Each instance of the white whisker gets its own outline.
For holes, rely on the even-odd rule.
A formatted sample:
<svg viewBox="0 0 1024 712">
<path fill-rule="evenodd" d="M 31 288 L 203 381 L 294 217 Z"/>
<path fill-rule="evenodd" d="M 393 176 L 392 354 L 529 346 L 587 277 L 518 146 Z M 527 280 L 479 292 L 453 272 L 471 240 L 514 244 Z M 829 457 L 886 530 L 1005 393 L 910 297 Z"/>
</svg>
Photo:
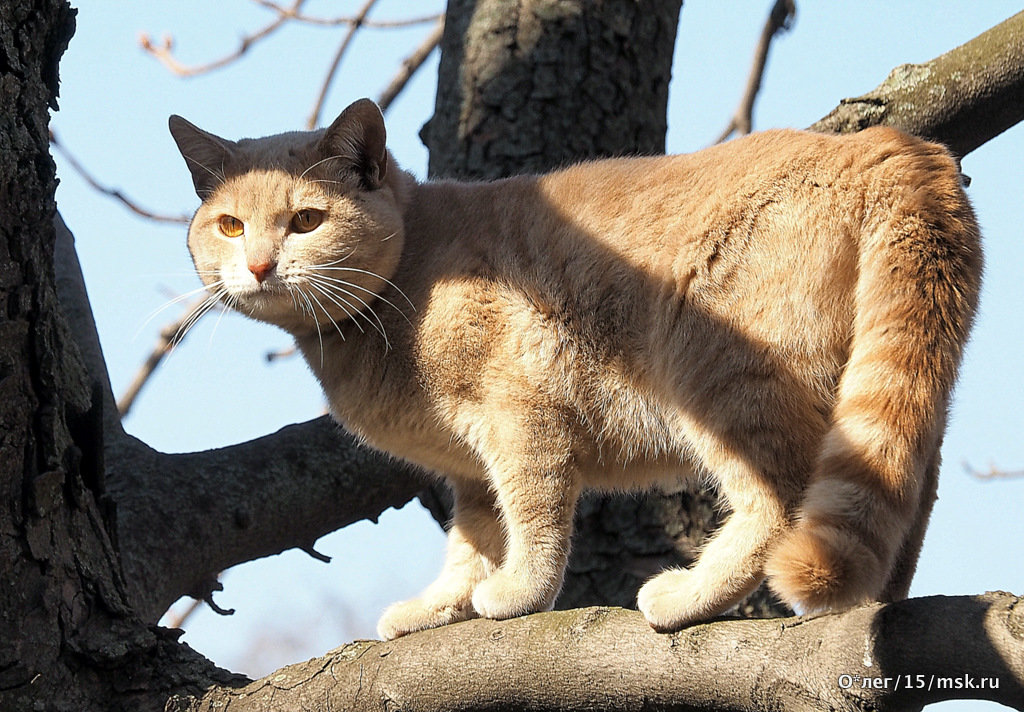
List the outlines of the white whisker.
<svg viewBox="0 0 1024 712">
<path fill-rule="evenodd" d="M 400 294 L 414 311 L 416 310 L 415 306 L 406 294 L 396 285 L 388 279 L 374 272 L 363 269 L 351 267 L 344 267 L 327 265 L 316 268 L 318 269 L 338 271 L 347 271 L 365 274 L 380 280 L 394 289 Z"/>
<path fill-rule="evenodd" d="M 138 328 L 132 340 L 138 337 L 139 333 L 159 314 L 174 305 L 186 300 L 195 295 L 201 292 L 220 288 L 223 284 L 223 280 L 218 280 L 208 285 L 204 285 L 179 295 L 164 303 L 149 314 Z"/>
<path fill-rule="evenodd" d="M 339 294 L 333 292 L 325 286 L 314 281 L 310 280 L 310 286 L 345 312 L 347 318 L 363 333 L 366 333 L 361 324 L 354 317 L 360 314 L 359 310 L 346 300 Z"/>
<path fill-rule="evenodd" d="M 325 280 L 331 283 L 354 289 L 358 289 L 374 297 L 395 309 L 411 326 L 411 321 L 401 308 L 396 305 L 390 300 L 372 290 L 355 283 L 330 276 L 317 274 L 316 278 L 320 280 Z"/>
<path fill-rule="evenodd" d="M 317 332 L 320 349 L 320 364 L 322 368 L 323 366 L 324 350 L 322 333 L 320 327 L 319 321 L 316 317 L 315 311 L 308 295 L 300 288 L 296 287 L 299 295 L 306 303 L 309 309 L 309 312 L 312 318 Z"/>
<path fill-rule="evenodd" d="M 322 159 L 313 164 L 308 167 L 299 175 L 298 179 L 300 180 L 310 171 L 320 165 L 328 161 L 338 159 L 347 159 L 348 157 L 344 155 L 339 154 L 337 155 L 333 155 Z"/>
</svg>

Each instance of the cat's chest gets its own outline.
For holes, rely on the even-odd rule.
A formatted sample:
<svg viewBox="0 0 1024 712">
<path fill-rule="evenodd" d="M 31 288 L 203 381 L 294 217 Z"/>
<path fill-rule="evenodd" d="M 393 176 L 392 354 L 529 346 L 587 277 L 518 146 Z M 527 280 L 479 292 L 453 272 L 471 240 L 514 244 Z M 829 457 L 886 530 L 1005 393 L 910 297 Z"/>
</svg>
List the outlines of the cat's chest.
<svg viewBox="0 0 1024 712">
<path fill-rule="evenodd" d="M 322 384 L 332 417 L 346 430 L 377 449 L 430 470 L 474 477 L 482 476 L 482 471 L 476 458 L 435 417 L 408 349 L 398 343 L 380 344 L 371 336 L 361 348 L 350 339 L 343 344 L 327 342 L 323 362 L 319 357 L 319 344 L 298 342 L 310 366 Z"/>
</svg>

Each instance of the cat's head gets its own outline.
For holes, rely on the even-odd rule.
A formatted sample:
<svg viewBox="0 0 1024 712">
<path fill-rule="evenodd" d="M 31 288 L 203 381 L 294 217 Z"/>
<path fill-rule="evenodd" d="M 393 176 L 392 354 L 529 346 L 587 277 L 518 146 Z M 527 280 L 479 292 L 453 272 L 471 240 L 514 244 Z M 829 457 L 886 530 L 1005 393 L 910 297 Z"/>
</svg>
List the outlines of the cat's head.
<svg viewBox="0 0 1024 712">
<path fill-rule="evenodd" d="M 396 169 L 386 148 L 383 118 L 376 104 L 363 98 L 346 108 L 327 129 L 232 141 L 205 132 L 179 116 L 170 116 L 169 129 L 189 168 L 197 193 L 202 200 L 189 228 L 188 244 L 197 272 L 210 291 L 241 312 L 297 333 L 332 327 L 368 308 L 385 288 L 396 267 L 404 240 L 401 199 L 407 175 Z"/>
</svg>

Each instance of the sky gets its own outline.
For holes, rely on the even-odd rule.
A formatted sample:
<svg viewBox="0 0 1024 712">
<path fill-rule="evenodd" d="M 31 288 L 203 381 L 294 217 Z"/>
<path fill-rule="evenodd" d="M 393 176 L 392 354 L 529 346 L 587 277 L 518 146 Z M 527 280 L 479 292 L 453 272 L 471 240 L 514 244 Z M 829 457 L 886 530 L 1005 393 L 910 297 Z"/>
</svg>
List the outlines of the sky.
<svg viewBox="0 0 1024 712">
<path fill-rule="evenodd" d="M 188 216 L 198 204 L 187 170 L 167 131 L 167 116 L 177 112 L 206 130 L 232 139 L 303 128 L 344 31 L 336 27 L 289 26 L 257 44 L 231 66 L 194 78 L 180 79 L 139 48 L 140 33 L 173 37 L 175 55 L 186 64 L 202 64 L 233 50 L 242 36 L 267 24 L 273 14 L 247 0 L 131 4 L 94 0 L 79 7 L 78 29 L 61 64 L 60 108 L 51 123 L 62 144 L 100 180 L 156 212 Z M 939 495 L 911 595 L 980 593 L 991 589 L 1024 593 L 1024 478 L 981 481 L 965 468 L 1024 470 L 1021 336 L 1024 332 L 1022 222 L 1024 128 L 1016 127 L 967 156 L 963 163 L 984 236 L 986 274 L 980 314 L 967 351 L 945 441 Z M 186 625 L 185 641 L 224 667 L 256 676 L 373 633 L 376 619 L 387 603 L 413 596 L 439 572 L 444 543 L 442 532 L 416 502 L 382 516 L 379 524 L 361 523 L 321 539 L 316 548 L 334 559 L 328 566 L 295 550 L 226 571 L 217 604 L 238 611 L 224 618 L 203 607 Z M 842 99 L 868 92 L 899 64 L 925 61 L 961 44 L 1020 10 L 1019 4 L 1000 0 L 972 3 L 931 0 L 835 2 L 800 0 L 793 30 L 774 43 L 754 119 L 755 128 L 808 126 Z M 160 367 L 124 424 L 129 431 L 162 452 L 197 451 L 247 440 L 325 412 L 318 386 L 298 357 L 268 363 L 265 354 L 289 347 L 287 334 L 233 314 L 204 319 Z M 185 245 L 185 226 L 147 222 L 92 189 L 58 153 L 58 207 L 74 235 L 115 392 L 123 391 L 156 341 L 161 326 L 181 314 L 169 300 L 198 286 Z M 668 152 L 690 152 L 708 145 L 722 131 L 739 100 L 770 0 L 691 0 L 683 5 L 670 91 Z M 321 126 L 356 98 L 377 96 L 432 25 L 402 29 L 365 29 L 357 36 L 328 91 Z M 433 110 L 437 63 L 436 51 L 387 113 L 389 146 L 400 164 L 424 179 L 427 153 L 416 135 Z M 393 20 L 443 11 L 442 0 L 381 0 L 370 17 Z M 353 13 L 362 2 L 309 0 L 305 11 L 322 17 Z M 984 705 L 969 703 L 944 709 L 980 709 Z"/>
</svg>

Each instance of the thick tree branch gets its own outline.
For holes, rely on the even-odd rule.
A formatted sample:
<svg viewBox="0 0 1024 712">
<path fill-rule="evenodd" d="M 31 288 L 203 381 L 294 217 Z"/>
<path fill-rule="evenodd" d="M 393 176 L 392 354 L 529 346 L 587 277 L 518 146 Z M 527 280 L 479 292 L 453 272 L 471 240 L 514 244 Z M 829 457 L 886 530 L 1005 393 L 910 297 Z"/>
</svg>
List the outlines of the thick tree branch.
<svg viewBox="0 0 1024 712">
<path fill-rule="evenodd" d="M 968 42 L 928 62 L 898 66 L 881 85 L 863 96 L 844 100 L 829 114 L 810 127 L 817 132 L 852 133 L 873 125 L 890 125 L 919 136 L 944 143 L 956 154 L 963 156 L 1024 119 L 1024 12 L 1021 12 Z"/>
<path fill-rule="evenodd" d="M 477 620 L 411 635 L 388 643 L 358 642 L 336 649 L 324 657 L 282 669 L 241 689 L 211 691 L 199 699 L 179 698 L 168 707 L 177 712 L 314 709 L 433 711 L 516 709 L 533 712 L 567 712 L 571 710 L 829 710 L 909 710 L 948 699 L 986 699 L 1024 710 L 1024 606 L 1019 598 L 1004 592 L 972 597 L 930 597 L 886 605 L 876 604 L 841 613 L 813 618 L 720 621 L 668 635 L 654 633 L 637 612 L 610 608 L 592 608 L 540 614 L 507 621 Z"/>
<path fill-rule="evenodd" d="M 384 509 L 405 505 L 427 482 L 421 473 L 357 444 L 325 416 L 246 443 L 210 451 L 178 455 L 162 454 L 131 438 L 121 443 L 109 465 L 109 490 L 118 506 L 118 538 L 131 600 L 144 620 L 155 621 L 180 595 L 202 591 L 204 580 L 231 566 L 291 548 L 311 546 L 322 535 L 363 519 L 375 519 Z"/>
</svg>

